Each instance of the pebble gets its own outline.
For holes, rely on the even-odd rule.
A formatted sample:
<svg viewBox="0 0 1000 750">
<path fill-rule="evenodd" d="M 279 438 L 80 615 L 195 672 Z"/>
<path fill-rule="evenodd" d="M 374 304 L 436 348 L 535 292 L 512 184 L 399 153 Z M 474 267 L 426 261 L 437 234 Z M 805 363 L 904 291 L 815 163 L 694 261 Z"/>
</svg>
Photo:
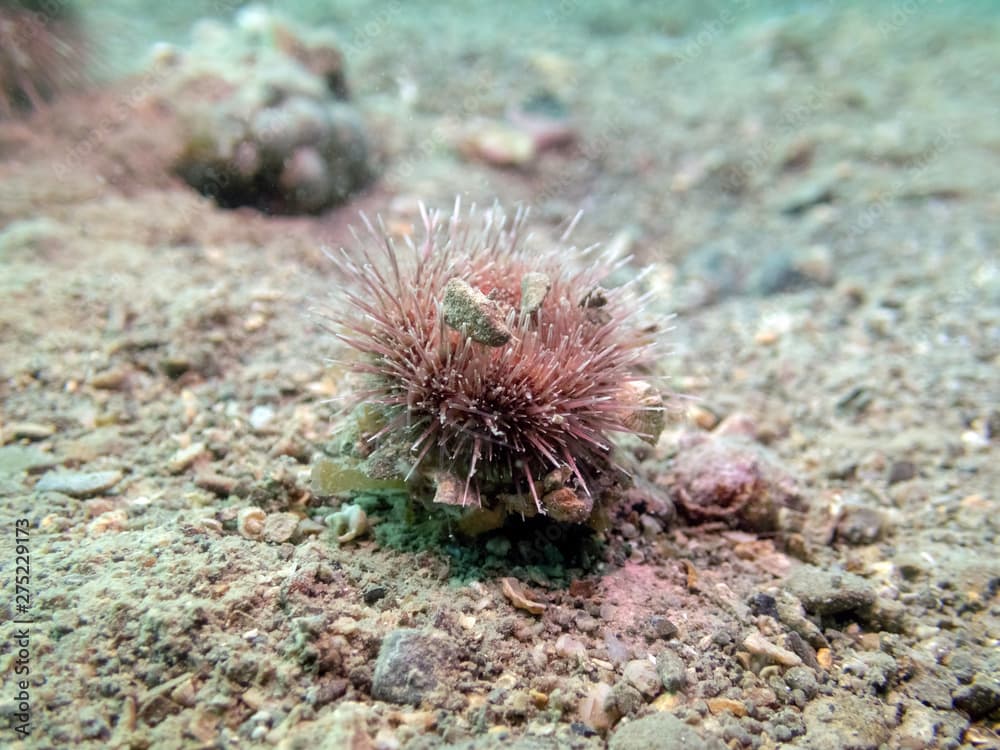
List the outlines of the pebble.
<svg viewBox="0 0 1000 750">
<path fill-rule="evenodd" d="M 887 483 L 891 485 L 910 480 L 916 477 L 918 473 L 917 466 L 912 462 L 905 459 L 900 461 L 894 461 L 889 468 L 887 479 Z"/>
<path fill-rule="evenodd" d="M 856 574 L 831 570 L 825 570 L 809 565 L 803 565 L 792 572 L 785 581 L 785 588 L 793 595 L 797 597 L 808 612 L 823 616 L 855 611 L 869 607 L 875 602 L 875 594 L 871 586 L 867 581 Z"/>
<path fill-rule="evenodd" d="M 249 416 L 249 422 L 251 427 L 255 430 L 264 430 L 273 420 L 275 415 L 275 411 L 272 407 L 265 405 L 258 405 L 253 408 Z"/>
<path fill-rule="evenodd" d="M 686 664 L 674 651 L 663 651 L 656 657 L 656 669 L 663 688 L 669 692 L 676 692 L 684 689 L 687 683 Z"/>
<path fill-rule="evenodd" d="M 707 431 L 713 430 L 718 424 L 720 420 L 719 416 L 711 409 L 703 404 L 693 404 L 688 407 L 686 415 L 688 420 L 701 429 Z"/>
<path fill-rule="evenodd" d="M 287 512 L 269 513 L 263 523 L 262 535 L 265 541 L 280 544 L 289 541 L 294 533 L 299 523 L 299 516 L 293 513 Z"/>
<path fill-rule="evenodd" d="M 657 638 L 665 640 L 670 640 L 678 636 L 679 630 L 676 624 L 664 615 L 654 615 L 650 617 L 649 623 L 653 633 Z"/>
<path fill-rule="evenodd" d="M 123 475 L 120 471 L 77 472 L 57 471 L 45 474 L 36 485 L 35 489 L 40 492 L 57 492 L 77 498 L 87 498 L 106 492 L 112 488 L 121 480 Z"/>
<path fill-rule="evenodd" d="M 176 451 L 169 460 L 167 466 L 168 470 L 174 474 L 178 474 L 184 471 L 194 463 L 200 456 L 206 452 L 206 447 L 204 442 L 195 442 Z"/>
<path fill-rule="evenodd" d="M 98 373 L 89 379 L 89 384 L 94 388 L 102 390 L 120 390 L 126 381 L 128 376 L 128 371 L 121 368 L 116 368 Z"/>
<path fill-rule="evenodd" d="M 417 629 L 401 628 L 387 634 L 380 647 L 372 680 L 372 697 L 393 703 L 418 705 L 433 691 L 438 687 L 453 656 L 450 641 L 442 635 L 427 633 Z"/>
<path fill-rule="evenodd" d="M 578 705 L 578 716 L 583 723 L 595 730 L 602 732 L 608 730 L 617 719 L 617 711 L 609 707 L 612 689 L 607 683 L 597 683 L 590 688 Z"/>
<path fill-rule="evenodd" d="M 627 723 L 620 726 L 610 739 L 609 750 L 682 750 L 713 750 L 724 747 L 718 739 L 707 743 L 692 727 L 670 713 L 655 713 Z"/>
<path fill-rule="evenodd" d="M 492 123 L 477 127 L 474 131 L 460 142 L 459 151 L 467 158 L 479 160 L 492 166 L 503 167 L 524 167 L 536 159 L 537 151 L 534 138 L 529 134 L 509 125 L 501 123 Z"/>
<path fill-rule="evenodd" d="M 847 747 L 856 750 L 875 750 L 888 740 L 889 732 L 883 714 L 882 706 L 878 702 L 847 694 L 842 694 L 834 698 L 821 697 L 807 704 L 802 713 L 807 730 L 805 747 L 815 750 L 842 750 Z"/>
<path fill-rule="evenodd" d="M 627 682 L 648 698 L 653 698 L 661 691 L 662 683 L 655 664 L 647 659 L 636 659 L 626 662 L 623 671 L 623 676 Z"/>
<path fill-rule="evenodd" d="M 774 663 L 784 666 L 800 666 L 802 662 L 801 658 L 791 651 L 769 641 L 758 631 L 753 631 L 743 640 L 743 647 L 752 654 L 763 657 Z"/>
<path fill-rule="evenodd" d="M 5 436 L 9 436 L 10 440 L 21 440 L 36 441 L 45 439 L 57 433 L 55 425 L 47 423 L 25 422 L 16 422 L 8 425 L 4 430 Z"/>
<path fill-rule="evenodd" d="M 710 712 L 714 715 L 725 713 L 730 713 L 738 717 L 744 717 L 749 713 L 746 704 L 741 701 L 734 699 L 722 697 L 715 698 L 707 698 L 706 703 Z"/>
<path fill-rule="evenodd" d="M 33 446 L 17 445 L 7 445 L 0 448 L 0 476 L 14 476 L 22 474 L 23 472 L 52 467 L 58 463 L 58 459 L 53 455 Z"/>
<path fill-rule="evenodd" d="M 846 505 L 842 510 L 835 529 L 837 539 L 852 545 L 862 545 L 874 543 L 881 537 L 883 531 L 884 519 L 880 511 L 861 505 Z"/>
<path fill-rule="evenodd" d="M 978 720 L 996 711 L 1000 706 L 1000 682 L 995 675 L 990 675 L 980 672 L 975 674 L 973 681 L 970 685 L 960 687 L 953 692 L 953 703 L 956 708 L 967 713 L 972 720 Z"/>
</svg>

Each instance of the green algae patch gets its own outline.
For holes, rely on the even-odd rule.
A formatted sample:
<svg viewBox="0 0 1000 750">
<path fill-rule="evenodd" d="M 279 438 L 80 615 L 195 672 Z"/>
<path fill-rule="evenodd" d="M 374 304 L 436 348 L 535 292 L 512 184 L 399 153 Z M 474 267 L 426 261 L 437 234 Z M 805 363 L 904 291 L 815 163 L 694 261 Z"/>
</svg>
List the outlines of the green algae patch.
<svg viewBox="0 0 1000 750">
<path fill-rule="evenodd" d="M 378 479 L 370 477 L 350 460 L 323 457 L 314 461 L 310 479 L 312 491 L 319 496 L 328 496 L 342 493 L 382 491 L 407 491 L 407 484 L 401 479 Z"/>
</svg>

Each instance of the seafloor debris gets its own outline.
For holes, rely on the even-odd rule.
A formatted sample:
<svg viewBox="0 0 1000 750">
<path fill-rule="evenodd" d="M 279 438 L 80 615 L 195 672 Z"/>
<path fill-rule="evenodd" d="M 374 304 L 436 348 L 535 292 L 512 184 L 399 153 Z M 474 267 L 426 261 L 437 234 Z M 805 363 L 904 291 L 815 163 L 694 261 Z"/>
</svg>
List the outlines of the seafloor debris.
<svg viewBox="0 0 1000 750">
<path fill-rule="evenodd" d="M 745 440 L 723 435 L 700 436 L 693 437 L 693 444 L 683 448 L 677 457 L 668 480 L 679 508 L 693 522 L 719 521 L 754 531 L 773 531 L 779 527 L 783 510 L 800 510 L 803 504 L 798 484 L 763 448 Z"/>
<path fill-rule="evenodd" d="M 352 365 L 363 380 L 355 396 L 361 405 L 343 425 L 333 451 L 364 480 L 409 480 L 413 492 L 443 506 L 456 506 L 490 516 L 484 528 L 496 528 L 506 512 L 529 517 L 540 513 L 563 522 L 586 523 L 627 481 L 615 464 L 613 435 L 628 434 L 655 441 L 663 425 L 663 399 L 650 381 L 655 341 L 652 332 L 636 323 L 641 302 L 633 297 L 631 286 L 602 290 L 599 283 L 624 261 L 590 250 L 578 254 L 590 264 L 578 270 L 565 260 L 573 248 L 536 248 L 524 238 L 525 210 L 510 218 L 498 208 L 465 214 L 457 203 L 450 218 L 422 210 L 425 233 L 418 246 L 398 248 L 382 227 L 367 223 L 369 238 L 355 254 L 344 252 L 348 291 L 329 314 L 337 337 L 361 355 Z"/>
<path fill-rule="evenodd" d="M 541 152 L 573 143 L 577 136 L 576 128 L 563 104 L 552 93 L 542 92 L 519 105 L 509 108 L 504 120 L 476 118 L 466 123 L 457 139 L 456 149 L 466 159 L 479 161 L 494 167 L 525 168 L 536 162 Z"/>
<path fill-rule="evenodd" d="M 196 29 L 191 47 L 184 50 L 162 47 L 156 53 L 157 63 L 168 71 L 164 94 L 186 124 L 185 145 L 175 169 L 192 186 L 224 207 L 251 206 L 270 213 L 314 213 L 341 202 L 368 182 L 372 176 L 367 139 L 359 113 L 349 102 L 342 54 L 330 34 L 322 30 L 305 30 L 257 5 L 240 11 L 232 28 L 215 21 L 203 21 Z"/>
</svg>

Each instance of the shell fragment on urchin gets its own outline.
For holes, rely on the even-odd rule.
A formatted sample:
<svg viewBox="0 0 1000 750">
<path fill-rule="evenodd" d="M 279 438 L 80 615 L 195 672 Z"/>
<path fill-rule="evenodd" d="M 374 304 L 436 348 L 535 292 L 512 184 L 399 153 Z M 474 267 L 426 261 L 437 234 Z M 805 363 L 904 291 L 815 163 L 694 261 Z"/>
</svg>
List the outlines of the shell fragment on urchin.
<svg viewBox="0 0 1000 750">
<path fill-rule="evenodd" d="M 458 200 L 450 216 L 421 208 L 424 236 L 397 242 L 380 222 L 364 221 L 367 233 L 356 237 L 358 247 L 333 258 L 345 273 L 345 291 L 326 314 L 337 337 L 356 353 L 347 365 L 363 382 L 354 399 L 365 408 L 367 428 L 353 445 L 361 465 L 376 460 L 384 466 L 404 453 L 410 479 L 440 485 L 427 495 L 446 505 L 472 506 L 584 522 L 599 505 L 614 473 L 613 436 L 632 433 L 653 441 L 662 426 L 663 400 L 649 383 L 656 343 L 650 330 L 636 321 L 642 304 L 629 285 L 605 290 L 600 283 L 625 262 L 592 249 L 580 250 L 565 245 L 566 236 L 546 250 L 525 233 L 527 210 L 508 215 L 499 207 L 463 213 Z M 554 471 L 563 473 L 565 480 L 556 493 L 544 484 Z"/>
</svg>

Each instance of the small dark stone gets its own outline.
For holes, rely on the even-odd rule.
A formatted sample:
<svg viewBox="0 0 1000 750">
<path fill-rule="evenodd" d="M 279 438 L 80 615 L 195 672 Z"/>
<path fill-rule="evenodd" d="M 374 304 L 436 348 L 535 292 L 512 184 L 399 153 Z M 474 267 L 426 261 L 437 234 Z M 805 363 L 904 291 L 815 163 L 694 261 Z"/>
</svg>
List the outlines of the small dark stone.
<svg viewBox="0 0 1000 750">
<path fill-rule="evenodd" d="M 368 605 L 372 605 L 384 598 L 387 594 L 387 588 L 380 586 L 376 586 L 368 589 L 363 593 L 363 600 Z"/>
<path fill-rule="evenodd" d="M 595 736 L 599 733 L 584 723 L 578 721 L 571 723 L 570 728 L 574 734 L 585 737 L 591 737 Z"/>
<path fill-rule="evenodd" d="M 986 437 L 992 440 L 1000 438 L 1000 410 L 995 409 L 990 411 L 986 418 Z"/>
<path fill-rule="evenodd" d="M 306 702 L 316 708 L 320 708 L 339 699 L 345 695 L 349 686 L 349 681 L 344 678 L 336 678 L 326 682 L 312 686 L 306 693 Z"/>
<path fill-rule="evenodd" d="M 904 460 L 893 462 L 889 470 L 887 481 L 891 485 L 912 479 L 917 476 L 917 466 L 911 461 Z"/>
<path fill-rule="evenodd" d="M 751 612 L 756 615 L 764 615 L 779 619 L 776 600 L 771 595 L 760 592 L 753 595 L 748 602 Z"/>
<path fill-rule="evenodd" d="M 874 400 L 872 392 L 864 386 L 856 386 L 837 401 L 836 406 L 837 413 L 842 416 L 846 416 L 857 417 L 864 413 Z"/>
<path fill-rule="evenodd" d="M 169 357 L 161 360 L 159 364 L 161 371 L 171 379 L 177 379 L 192 368 L 192 364 L 190 360 L 180 357 Z"/>
<path fill-rule="evenodd" d="M 959 688 L 953 692 L 953 701 L 954 707 L 967 713 L 973 721 L 987 716 L 1000 709 L 1000 682 L 995 678 L 980 672 L 976 674 L 972 684 Z"/>
<path fill-rule="evenodd" d="M 800 657 L 805 665 L 813 669 L 819 669 L 819 665 L 815 650 L 799 633 L 792 631 L 786 635 L 786 644 L 787 648 Z"/>
<path fill-rule="evenodd" d="M 659 615 L 655 615 L 650 618 L 649 622 L 653 632 L 657 638 L 665 640 L 670 640 L 676 637 L 679 631 L 677 626 L 671 620 L 664 616 Z"/>
<path fill-rule="evenodd" d="M 836 539 L 854 545 L 871 544 L 880 538 L 883 528 L 883 518 L 881 513 L 875 509 L 858 505 L 851 505 L 844 508 L 836 527 Z"/>
</svg>

